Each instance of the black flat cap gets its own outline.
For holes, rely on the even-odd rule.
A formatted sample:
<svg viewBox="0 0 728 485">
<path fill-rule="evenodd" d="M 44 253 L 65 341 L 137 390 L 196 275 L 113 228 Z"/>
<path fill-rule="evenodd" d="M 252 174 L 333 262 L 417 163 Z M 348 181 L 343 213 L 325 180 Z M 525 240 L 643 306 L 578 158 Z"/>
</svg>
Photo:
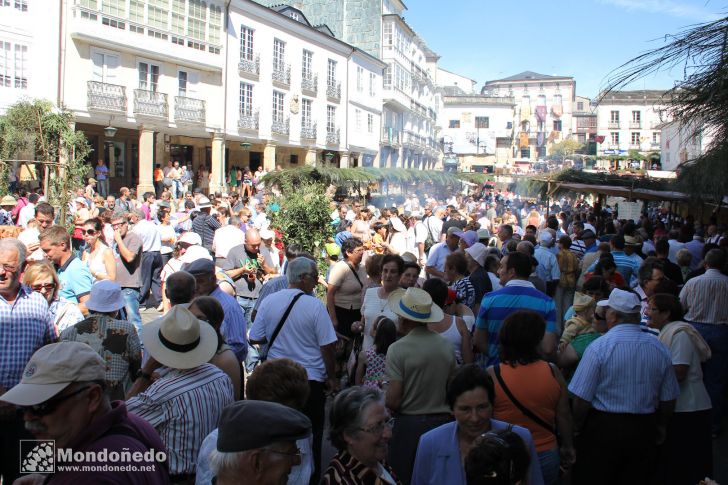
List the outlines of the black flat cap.
<svg viewBox="0 0 728 485">
<path fill-rule="evenodd" d="M 206 259 L 198 259 L 190 263 L 183 265 L 183 270 L 188 272 L 193 275 L 197 275 L 210 274 L 215 273 L 215 267 L 214 263 L 210 260 Z"/>
<path fill-rule="evenodd" d="M 234 403 L 226 407 L 221 414 L 217 443 L 217 450 L 221 452 L 239 452 L 261 448 L 282 441 L 294 441 L 308 437 L 311 433 L 312 426 L 309 418 L 297 410 L 272 402 L 249 400 L 242 400 Z"/>
</svg>

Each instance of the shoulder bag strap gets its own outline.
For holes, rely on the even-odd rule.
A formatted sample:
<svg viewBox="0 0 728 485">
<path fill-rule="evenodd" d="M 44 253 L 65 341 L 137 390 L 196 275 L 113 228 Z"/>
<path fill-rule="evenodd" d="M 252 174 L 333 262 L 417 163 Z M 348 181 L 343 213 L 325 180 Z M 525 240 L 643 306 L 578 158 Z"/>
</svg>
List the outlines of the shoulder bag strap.
<svg viewBox="0 0 728 485">
<path fill-rule="evenodd" d="M 280 331 L 281 331 L 282 327 L 296 302 L 304 293 L 302 292 L 295 295 L 276 327 L 267 346 L 269 351 L 272 347 L 273 343 Z"/>
<path fill-rule="evenodd" d="M 359 283 L 362 289 L 364 286 L 357 272 L 351 264 L 347 262 L 347 265 L 354 275 L 358 283 Z"/>
<path fill-rule="evenodd" d="M 501 375 L 500 369 L 500 365 L 495 365 L 493 368 L 496 378 L 501 387 L 513 404 L 526 416 L 537 424 L 553 434 L 556 434 L 554 427 L 545 421 L 527 408 L 515 398 L 505 383 Z"/>
</svg>

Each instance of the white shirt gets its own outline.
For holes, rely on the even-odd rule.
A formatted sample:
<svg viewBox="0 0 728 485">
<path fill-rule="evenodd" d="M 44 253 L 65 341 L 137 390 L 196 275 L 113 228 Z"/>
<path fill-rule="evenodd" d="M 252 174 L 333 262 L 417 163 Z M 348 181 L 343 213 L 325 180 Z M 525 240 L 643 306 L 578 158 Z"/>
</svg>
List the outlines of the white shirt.
<svg viewBox="0 0 728 485">
<path fill-rule="evenodd" d="M 322 302 L 314 297 L 303 295 L 298 299 L 268 353 L 268 359 L 288 358 L 300 364 L 306 369 L 309 380 L 325 382 L 327 375 L 320 347 L 336 342 L 337 338 L 333 325 L 326 309 Z M 249 333 L 250 339 L 257 341 L 270 339 L 276 327 L 295 295 L 302 291 L 298 289 L 285 289 L 267 297 L 260 306 Z"/>
<path fill-rule="evenodd" d="M 22 226 L 23 228 L 27 228 L 27 224 L 29 220 L 33 219 L 35 216 L 35 204 L 29 203 L 25 206 L 19 211 L 18 220 L 18 225 Z"/>
<path fill-rule="evenodd" d="M 174 241 L 170 242 L 163 242 L 160 250 L 161 254 L 169 254 L 173 252 L 177 237 L 174 228 L 174 224 L 163 225 L 161 224 L 157 226 L 160 237 L 160 243 L 162 238 L 167 239 L 174 238 Z"/>
<path fill-rule="evenodd" d="M 159 229 L 153 222 L 141 219 L 133 227 L 132 232 L 138 235 L 142 239 L 143 245 L 143 252 L 157 251 L 161 251 L 161 238 Z"/>
<path fill-rule="evenodd" d="M 273 246 L 269 248 L 264 244 L 260 244 L 260 254 L 264 257 L 266 265 L 270 268 L 276 270 L 277 273 L 281 273 L 279 252 L 277 248 Z"/>
<path fill-rule="evenodd" d="M 226 258 L 231 248 L 245 243 L 245 233 L 239 228 L 233 225 L 227 225 L 215 230 L 212 246 L 216 258 Z"/>
<path fill-rule="evenodd" d="M 485 229 L 490 230 L 491 228 L 491 223 L 489 218 L 487 217 L 483 217 L 477 220 L 481 227 L 481 229 Z"/>
</svg>

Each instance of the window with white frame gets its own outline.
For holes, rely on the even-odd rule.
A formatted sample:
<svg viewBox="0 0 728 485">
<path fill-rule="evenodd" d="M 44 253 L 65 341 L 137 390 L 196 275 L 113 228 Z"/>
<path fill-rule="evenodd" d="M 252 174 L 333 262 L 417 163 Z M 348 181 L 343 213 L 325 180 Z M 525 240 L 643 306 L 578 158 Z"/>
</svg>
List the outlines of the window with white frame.
<svg viewBox="0 0 728 485">
<path fill-rule="evenodd" d="M 102 12 L 106 14 L 112 15 L 117 17 L 124 18 L 126 13 L 126 0 L 102 0 Z"/>
<path fill-rule="evenodd" d="M 147 62 L 138 62 L 138 71 L 139 89 L 155 92 L 157 91 L 160 69 L 158 65 L 151 64 Z"/>
<path fill-rule="evenodd" d="M 392 87 L 392 76 L 393 66 L 390 64 L 385 67 L 383 74 L 383 85 L 385 89 L 391 89 Z"/>
<path fill-rule="evenodd" d="M 652 143 L 655 144 L 659 144 L 660 142 L 660 133 L 656 131 L 652 133 Z"/>
<path fill-rule="evenodd" d="M 248 116 L 248 117 L 253 115 L 253 85 L 245 82 L 240 82 L 240 115 L 243 116 Z"/>
<path fill-rule="evenodd" d="M 640 133 L 638 132 L 632 132 L 631 135 L 631 144 L 634 145 L 640 145 Z"/>
<path fill-rule="evenodd" d="M 611 144 L 614 145 L 619 145 L 619 132 L 610 132 Z"/>
<path fill-rule="evenodd" d="M 186 24 L 185 20 L 186 16 L 186 5 L 185 0 L 172 0 L 172 4 L 171 27 L 172 32 L 179 35 L 185 35 L 186 31 Z"/>
<path fill-rule="evenodd" d="M 187 96 L 188 74 L 188 72 L 179 70 L 178 73 L 178 96 L 183 96 L 181 97 Z"/>
<path fill-rule="evenodd" d="M 244 25 L 241 25 L 240 32 L 240 57 L 241 61 L 252 61 L 254 54 L 253 48 L 254 44 L 254 30 Z"/>
<path fill-rule="evenodd" d="M 201 0 L 189 0 L 188 8 L 187 29 L 187 35 L 192 38 L 198 40 L 203 41 L 205 40 L 206 20 L 206 8 L 207 6 L 205 2 Z"/>
<path fill-rule="evenodd" d="M 284 108 L 285 96 L 283 92 L 273 91 L 273 110 L 272 114 L 274 122 L 284 122 Z"/>
<path fill-rule="evenodd" d="M 362 93 L 364 92 L 364 70 L 361 66 L 357 66 L 356 82 L 357 88 L 357 92 Z"/>
<path fill-rule="evenodd" d="M 147 11 L 147 24 L 151 27 L 163 30 L 168 30 L 168 2 L 165 0 L 148 0 Z"/>
<path fill-rule="evenodd" d="M 98 10 L 98 0 L 79 0 L 79 5 L 86 8 L 94 10 Z M 8 6 L 10 1 L 10 0 L 3 0 L 5 1 Z"/>
<path fill-rule="evenodd" d="M 618 124 L 620 120 L 619 119 L 619 111 L 613 110 L 611 111 L 610 112 L 610 123 L 614 123 Z"/>
<path fill-rule="evenodd" d="M 281 40 L 276 38 L 274 39 L 273 54 L 273 71 L 283 71 L 285 67 L 285 42 Z"/>
<path fill-rule="evenodd" d="M 0 87 L 12 87 L 13 69 L 13 60 L 11 56 L 12 46 L 10 42 L 0 41 Z"/>
<path fill-rule="evenodd" d="M 27 70 L 27 66 L 28 46 L 19 44 L 15 44 L 15 61 L 14 84 L 14 88 L 27 89 L 28 85 Z"/>
<path fill-rule="evenodd" d="M 355 131 L 357 132 L 361 132 L 362 130 L 362 113 L 360 109 L 355 109 Z"/>
<path fill-rule="evenodd" d="M 144 0 L 130 0 L 129 5 L 129 21 L 140 23 L 144 23 Z"/>
<path fill-rule="evenodd" d="M 383 35 L 384 41 L 383 43 L 385 47 L 391 47 L 393 44 L 393 32 L 394 26 L 392 22 L 386 22 L 383 26 Z"/>
<path fill-rule="evenodd" d="M 28 10 L 28 1 L 26 0 L 14 0 L 13 4 L 15 9 L 16 9 L 22 12 L 27 12 Z M 0 6 L 10 6 L 11 4 L 11 0 L 5 0 L 1 2 L 0 1 Z"/>
<path fill-rule="evenodd" d="M 368 114 L 367 115 L 367 131 L 369 134 L 373 134 L 374 130 L 374 115 L 370 113 Z"/>
<path fill-rule="evenodd" d="M 336 129 L 336 106 L 327 105 L 327 123 L 326 125 L 327 133 L 331 134 L 335 133 Z"/>
<path fill-rule="evenodd" d="M 92 79 L 95 81 L 110 84 L 119 84 L 118 79 L 118 68 L 120 64 L 120 57 L 118 54 L 114 54 L 92 50 L 91 56 L 93 67 Z"/>
<path fill-rule="evenodd" d="M 641 119 L 641 112 L 639 111 L 632 111 L 632 122 L 635 123 L 640 123 Z"/>
<path fill-rule="evenodd" d="M 222 14 L 222 10 L 220 6 L 214 5 L 210 5 L 209 10 L 209 19 L 208 40 L 211 44 L 216 45 L 221 45 Z"/>
<path fill-rule="evenodd" d="M 376 75 L 373 73 L 369 73 L 369 93 L 370 97 L 375 97 L 376 95 Z"/>
<path fill-rule="evenodd" d="M 301 106 L 302 126 L 306 128 L 312 128 L 312 99 L 303 98 L 302 101 Z"/>
<path fill-rule="evenodd" d="M 312 65 L 313 59 L 313 52 L 308 50 L 304 49 L 302 55 L 302 77 L 305 79 L 312 79 L 313 77 Z"/>
<path fill-rule="evenodd" d="M 327 80 L 327 86 L 336 86 L 336 74 L 337 62 L 332 59 L 328 59 Z"/>
</svg>

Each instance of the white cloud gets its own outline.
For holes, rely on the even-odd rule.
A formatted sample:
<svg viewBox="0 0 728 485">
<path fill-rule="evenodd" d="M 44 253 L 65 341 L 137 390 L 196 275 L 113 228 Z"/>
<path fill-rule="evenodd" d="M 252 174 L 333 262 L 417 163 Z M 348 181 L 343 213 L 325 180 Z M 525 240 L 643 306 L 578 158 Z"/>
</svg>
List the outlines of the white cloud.
<svg viewBox="0 0 728 485">
<path fill-rule="evenodd" d="M 598 0 L 598 3 L 612 5 L 630 11 L 640 11 L 667 15 L 692 21 L 709 21 L 716 20 L 722 16 L 708 9 L 705 5 L 682 3 L 670 0 Z"/>
</svg>

